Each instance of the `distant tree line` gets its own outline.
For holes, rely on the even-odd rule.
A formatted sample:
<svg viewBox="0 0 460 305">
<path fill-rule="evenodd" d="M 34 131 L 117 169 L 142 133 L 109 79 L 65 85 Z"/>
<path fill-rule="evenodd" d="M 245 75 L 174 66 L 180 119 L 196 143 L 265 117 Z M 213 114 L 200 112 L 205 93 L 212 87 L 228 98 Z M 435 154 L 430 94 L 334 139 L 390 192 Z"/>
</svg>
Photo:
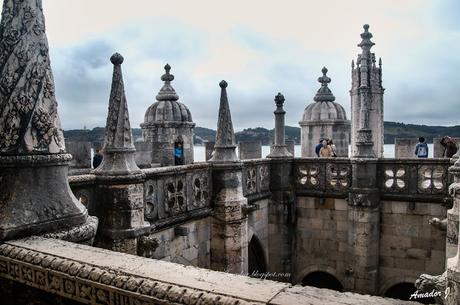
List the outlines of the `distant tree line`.
<svg viewBox="0 0 460 305">
<path fill-rule="evenodd" d="M 444 127 L 446 126 L 433 126 L 408 124 L 393 122 L 384 122 L 384 140 L 385 144 L 394 144 L 395 138 L 417 138 L 421 136 L 425 137 L 428 143 L 432 143 L 433 138 L 439 138 L 447 135 L 453 137 L 460 137 L 460 126 Z M 249 128 L 235 133 L 236 141 L 261 141 L 262 145 L 271 145 L 274 134 L 274 129 L 269 130 L 261 127 Z M 104 140 L 105 128 L 97 127 L 91 130 L 85 129 L 68 130 L 63 132 L 67 141 L 81 141 L 100 142 Z M 194 140 L 197 145 L 203 144 L 206 141 L 215 141 L 216 131 L 212 129 L 200 127 L 196 127 Z M 300 144 L 300 127 L 285 126 L 286 140 L 294 140 L 296 144 Z M 132 128 L 134 139 L 138 139 L 142 137 L 141 128 Z"/>
</svg>

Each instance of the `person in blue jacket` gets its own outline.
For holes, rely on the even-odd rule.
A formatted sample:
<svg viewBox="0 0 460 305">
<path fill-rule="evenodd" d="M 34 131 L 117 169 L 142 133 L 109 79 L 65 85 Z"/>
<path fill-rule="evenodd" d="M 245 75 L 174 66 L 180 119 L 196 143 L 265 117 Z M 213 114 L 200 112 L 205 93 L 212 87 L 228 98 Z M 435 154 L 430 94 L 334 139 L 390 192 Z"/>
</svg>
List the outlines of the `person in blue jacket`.
<svg viewBox="0 0 460 305">
<path fill-rule="evenodd" d="M 424 137 L 420 137 L 419 140 L 419 144 L 418 142 L 415 148 L 415 155 L 419 158 L 427 158 L 428 156 L 428 146 L 425 142 L 425 138 Z"/>
<path fill-rule="evenodd" d="M 315 148 L 315 152 L 318 158 L 319 156 L 320 151 L 323 146 L 323 139 L 320 139 L 319 141 L 319 145 L 318 143 Z"/>
<path fill-rule="evenodd" d="M 182 143 L 178 142 L 179 143 L 176 143 L 174 151 L 175 163 L 175 165 L 182 165 L 184 164 L 183 157 L 183 147 Z"/>
</svg>

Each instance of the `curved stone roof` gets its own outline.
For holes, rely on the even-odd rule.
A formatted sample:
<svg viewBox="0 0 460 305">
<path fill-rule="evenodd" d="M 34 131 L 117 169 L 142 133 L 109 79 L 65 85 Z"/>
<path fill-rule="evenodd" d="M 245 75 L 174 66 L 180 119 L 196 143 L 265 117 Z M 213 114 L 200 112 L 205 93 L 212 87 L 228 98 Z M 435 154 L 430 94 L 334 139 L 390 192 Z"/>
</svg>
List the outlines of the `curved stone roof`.
<svg viewBox="0 0 460 305">
<path fill-rule="evenodd" d="M 144 117 L 144 123 L 161 122 L 192 122 L 192 118 L 191 114 L 189 110 L 183 103 L 176 101 L 158 101 L 150 106 L 147 110 Z"/>
<path fill-rule="evenodd" d="M 314 99 L 315 102 L 307 106 L 304 111 L 302 119 L 302 122 L 314 121 L 331 120 L 347 120 L 345 109 L 338 103 L 334 102 L 335 98 L 328 86 L 331 81 L 331 79 L 326 75 L 328 70 L 324 67 L 322 70 L 323 76 L 319 77 L 318 80 L 321 84 L 320 90 L 318 90 Z"/>
<path fill-rule="evenodd" d="M 174 80 L 174 76 L 168 72 L 171 68 L 168 63 L 164 68 L 166 72 L 161 78 L 165 83 L 156 97 L 157 102 L 150 106 L 147 110 L 144 117 L 144 124 L 164 122 L 174 122 L 178 123 L 187 122 L 193 122 L 191 114 L 188 108 L 182 103 L 178 101 L 179 97 L 171 85 L 171 81 Z"/>
</svg>

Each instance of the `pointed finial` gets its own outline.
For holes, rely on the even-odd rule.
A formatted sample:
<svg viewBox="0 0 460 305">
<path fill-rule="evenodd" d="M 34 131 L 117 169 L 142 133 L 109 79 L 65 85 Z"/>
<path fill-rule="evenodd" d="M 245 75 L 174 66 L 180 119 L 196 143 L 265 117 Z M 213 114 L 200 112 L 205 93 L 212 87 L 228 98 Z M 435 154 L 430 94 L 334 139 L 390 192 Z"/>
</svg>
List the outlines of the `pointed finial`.
<svg viewBox="0 0 460 305">
<path fill-rule="evenodd" d="M 220 102 L 217 125 L 215 147 L 213 155 L 209 162 L 234 162 L 238 161 L 235 150 L 236 148 L 234 131 L 232 122 L 230 109 L 226 89 L 228 85 L 226 81 L 222 80 L 219 84 L 221 91 Z"/>
<path fill-rule="evenodd" d="M 156 97 L 157 101 L 177 101 L 179 98 L 174 89 L 171 85 L 171 81 L 175 80 L 174 79 L 174 75 L 170 74 L 171 66 L 167 63 L 164 67 L 165 72 L 166 73 L 161 76 L 161 80 L 165 82 L 163 86 L 160 90 L 160 91 Z"/>
<path fill-rule="evenodd" d="M 332 79 L 327 76 L 328 69 L 324 66 L 321 71 L 323 75 L 322 76 L 318 78 L 318 82 L 322 83 L 320 88 L 317 92 L 316 96 L 314 97 L 314 101 L 319 102 L 323 102 L 334 101 L 335 99 L 331 91 L 328 87 L 328 83 L 330 83 Z"/>
<path fill-rule="evenodd" d="M 219 84 L 219 86 L 223 89 L 227 88 L 228 84 L 225 80 L 222 80 Z"/>
<path fill-rule="evenodd" d="M 174 75 L 170 74 L 171 66 L 168 64 L 164 65 L 165 73 L 166 74 L 162 75 L 161 80 L 168 84 L 172 81 L 174 80 Z"/>
<path fill-rule="evenodd" d="M 354 69 L 355 67 L 355 63 L 353 59 L 351 63 L 351 68 Z"/>
<path fill-rule="evenodd" d="M 367 30 L 369 30 L 369 26 L 370 25 L 366 24 L 362 27 L 364 28 L 364 32 L 360 35 L 362 39 L 361 43 L 357 45 L 363 49 L 363 51 L 369 51 L 375 43 L 373 43 L 370 39 L 374 36 Z"/>
<path fill-rule="evenodd" d="M 275 100 L 277 107 L 282 107 L 284 103 L 285 99 L 284 95 L 279 92 L 278 93 L 275 97 Z"/>
<path fill-rule="evenodd" d="M 380 56 L 379 61 L 379 66 L 381 69 L 382 64 L 382 60 Z"/>
<path fill-rule="evenodd" d="M 322 70 L 321 69 L 323 75 L 322 76 L 318 78 L 318 83 L 319 81 L 322 85 L 323 86 L 327 86 L 327 84 L 331 82 L 331 79 L 328 77 L 327 76 L 328 69 L 325 67 L 323 67 Z"/>
<path fill-rule="evenodd" d="M 123 63 L 124 59 L 122 55 L 117 52 L 115 53 L 111 56 L 110 60 L 113 65 L 121 65 Z"/>
</svg>

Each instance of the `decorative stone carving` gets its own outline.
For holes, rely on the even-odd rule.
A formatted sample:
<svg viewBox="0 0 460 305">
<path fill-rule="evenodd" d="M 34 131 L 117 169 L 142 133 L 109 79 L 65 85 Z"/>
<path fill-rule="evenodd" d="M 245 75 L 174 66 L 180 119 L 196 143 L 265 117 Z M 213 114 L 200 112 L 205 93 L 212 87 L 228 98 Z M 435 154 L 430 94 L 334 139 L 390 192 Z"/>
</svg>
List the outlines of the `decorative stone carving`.
<svg viewBox="0 0 460 305">
<path fill-rule="evenodd" d="M 176 215 L 182 213 L 186 211 L 186 197 L 184 183 L 184 179 L 180 177 L 170 178 L 166 180 L 164 184 L 165 186 L 164 192 L 165 202 L 165 210 L 171 214 L 169 215 Z"/>
<path fill-rule="evenodd" d="M 328 186 L 338 190 L 345 189 L 349 188 L 351 184 L 351 178 L 350 180 L 351 173 L 351 169 L 349 165 L 337 164 L 332 163 L 328 163 L 326 167 L 326 179 Z"/>
<path fill-rule="evenodd" d="M 403 167 L 397 167 L 393 168 L 393 167 L 389 168 L 387 167 L 384 172 L 385 177 L 384 180 L 384 186 L 386 189 L 390 189 L 398 192 L 403 191 L 407 189 L 408 183 L 406 180 L 406 169 Z"/>
<path fill-rule="evenodd" d="M 217 128 L 216 138 L 213 155 L 209 161 L 212 162 L 235 162 L 239 161 L 235 151 L 236 146 L 235 142 L 235 138 L 229 105 L 227 95 L 226 89 L 228 85 L 226 81 L 222 80 L 219 84 L 221 88 L 221 94 Z"/>
<path fill-rule="evenodd" d="M 42 10 L 42 4 L 40 0 L 28 0 L 26 1 L 4 1 L 0 29 L 2 40 L 0 52 L 0 113 L 0 153 L 13 155 L 37 153 L 43 154 L 52 153 L 63 153 L 65 149 L 64 139 L 57 111 L 54 83 L 48 52 L 48 44 L 45 32 L 45 22 Z"/>
<path fill-rule="evenodd" d="M 1 244 L 0 249 L 0 277 L 22 283 L 29 286 L 87 304 L 104 304 L 108 305 L 131 304 L 199 304 L 231 304 L 248 305 L 253 303 L 216 293 L 178 285 L 138 276 L 112 269 L 100 267 L 87 263 L 75 261 L 50 255 L 40 252 L 6 244 Z"/>
<path fill-rule="evenodd" d="M 301 185 L 305 185 L 314 187 L 315 188 L 319 188 L 321 187 L 320 182 L 321 182 L 320 177 L 320 170 L 319 166 L 312 164 L 303 164 L 298 166 L 298 175 L 299 179 L 298 181 Z"/>
<path fill-rule="evenodd" d="M 353 156 L 362 156 L 367 155 L 379 158 L 383 157 L 383 97 L 384 89 L 382 86 L 382 65 L 380 59 L 378 67 L 376 66 L 375 55 L 371 53 L 371 49 L 375 44 L 370 40 L 373 36 L 369 31 L 369 25 L 363 25 L 364 31 L 361 35 L 362 40 L 359 46 L 362 52 L 358 56 L 355 67 L 354 60 L 352 63 L 352 87 L 350 91 L 351 99 L 352 118 L 351 127 L 351 143 Z M 360 153 L 358 151 L 358 143 L 361 143 Z"/>
<path fill-rule="evenodd" d="M 0 103 L 0 240 L 8 239 L 60 230 L 65 230 L 85 224 L 87 217 L 87 209 L 71 194 L 68 182 L 68 166 L 71 156 L 65 153 L 65 146 L 57 109 L 53 76 L 51 69 L 41 0 L 10 1 L 3 1 L 2 19 L 0 25 Z"/>
<path fill-rule="evenodd" d="M 421 165 L 418 170 L 419 173 L 418 186 L 419 191 L 425 193 L 435 193 L 444 192 L 446 188 L 447 178 L 447 174 L 446 169 L 440 166 L 429 166 Z"/>
<path fill-rule="evenodd" d="M 415 285 L 419 293 L 429 293 L 433 291 L 442 293 L 441 297 L 435 297 L 436 304 L 442 305 L 446 303 L 444 303 L 444 295 L 446 290 L 447 280 L 446 275 L 447 277 L 447 271 L 442 274 L 437 276 L 432 276 L 427 274 L 423 274 L 416 280 Z"/>
<path fill-rule="evenodd" d="M 114 66 L 113 71 L 112 86 L 110 96 L 104 143 L 103 149 L 104 157 L 102 162 L 98 168 L 93 171 L 97 175 L 103 175 L 110 176 L 140 174 L 141 172 L 135 162 L 135 150 L 132 133 L 130 125 L 128 109 L 124 88 L 121 65 L 125 59 L 118 53 L 114 53 L 110 59 Z"/>
<path fill-rule="evenodd" d="M 260 191 L 269 191 L 270 177 L 269 165 L 267 164 L 263 164 L 258 167 L 259 171 L 260 183 Z"/>
<path fill-rule="evenodd" d="M 245 184 L 246 194 L 252 194 L 256 192 L 257 190 L 257 168 L 255 167 L 250 167 L 245 170 Z"/>
<path fill-rule="evenodd" d="M 194 208 L 199 208 L 207 206 L 210 196 L 209 183 L 207 173 L 205 175 L 201 175 L 197 174 L 193 176 L 192 187 L 193 193 L 193 197 L 191 201 Z"/>
<path fill-rule="evenodd" d="M 144 188 L 145 192 L 145 206 L 144 210 L 145 218 L 150 221 L 155 221 L 158 219 L 159 215 L 159 204 L 157 200 L 156 187 L 156 183 L 155 185 L 150 181 L 149 180 Z"/>
</svg>

